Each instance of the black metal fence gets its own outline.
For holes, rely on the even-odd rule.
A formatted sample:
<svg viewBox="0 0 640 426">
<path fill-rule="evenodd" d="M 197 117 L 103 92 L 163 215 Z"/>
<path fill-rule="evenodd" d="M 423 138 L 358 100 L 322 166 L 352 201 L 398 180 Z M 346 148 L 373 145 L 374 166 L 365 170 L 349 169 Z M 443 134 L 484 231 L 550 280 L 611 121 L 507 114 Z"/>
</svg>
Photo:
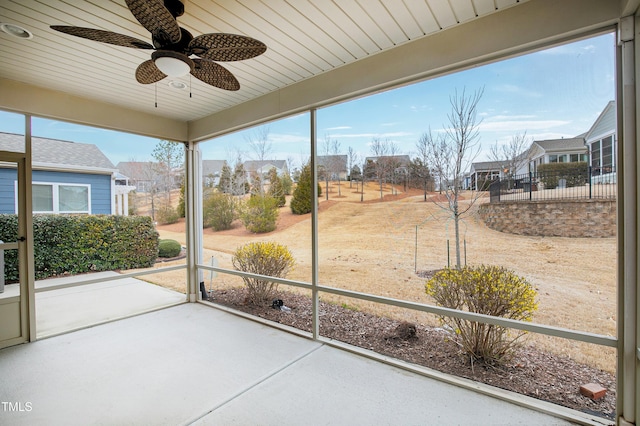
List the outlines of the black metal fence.
<svg viewBox="0 0 640 426">
<path fill-rule="evenodd" d="M 521 201 L 571 199 L 607 199 L 616 198 L 617 184 L 617 176 L 616 171 L 613 167 L 603 168 L 588 167 L 582 172 L 565 172 L 547 171 L 499 178 L 487 183 L 491 202 L 508 201 Z"/>
</svg>

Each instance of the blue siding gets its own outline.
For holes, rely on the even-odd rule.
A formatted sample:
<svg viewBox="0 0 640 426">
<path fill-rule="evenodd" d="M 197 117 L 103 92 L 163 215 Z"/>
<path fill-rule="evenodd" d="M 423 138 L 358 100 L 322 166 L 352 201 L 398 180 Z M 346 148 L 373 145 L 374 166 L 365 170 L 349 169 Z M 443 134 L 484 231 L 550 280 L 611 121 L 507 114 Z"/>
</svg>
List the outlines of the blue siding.
<svg viewBox="0 0 640 426">
<path fill-rule="evenodd" d="M 11 214 L 15 213 L 15 182 L 17 178 L 17 169 L 0 168 L 0 214 Z"/>
<path fill-rule="evenodd" d="M 33 182 L 89 184 L 90 185 L 91 209 L 91 214 L 111 214 L 111 175 L 98 175 L 79 173 L 69 173 L 63 172 L 34 170 L 32 177 Z M 15 213 L 15 183 L 17 176 L 16 170 L 12 169 L 0 168 L 0 213 Z"/>
</svg>

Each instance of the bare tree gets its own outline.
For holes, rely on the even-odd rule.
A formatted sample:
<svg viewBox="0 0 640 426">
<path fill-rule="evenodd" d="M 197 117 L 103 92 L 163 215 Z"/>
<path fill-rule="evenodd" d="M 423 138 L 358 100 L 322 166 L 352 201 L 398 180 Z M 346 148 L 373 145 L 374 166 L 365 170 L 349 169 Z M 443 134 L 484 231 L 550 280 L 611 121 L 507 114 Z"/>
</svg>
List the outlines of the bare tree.
<svg viewBox="0 0 640 426">
<path fill-rule="evenodd" d="M 412 173 L 422 184 L 424 192 L 424 201 L 427 201 L 427 190 L 429 182 L 432 178 L 428 166 L 430 159 L 430 155 L 428 139 L 423 134 L 416 143 L 417 155 L 412 164 Z"/>
<path fill-rule="evenodd" d="M 270 140 L 270 128 L 267 126 L 261 126 L 254 131 L 251 135 L 246 138 L 249 147 L 253 154 L 252 157 L 256 160 L 261 161 L 265 161 L 272 151 L 272 144 Z"/>
<path fill-rule="evenodd" d="M 333 177 L 337 173 L 339 178 L 339 171 L 337 172 L 339 166 L 338 156 L 340 151 L 340 144 L 338 140 L 332 138 L 328 135 L 326 135 L 323 145 L 323 153 L 325 157 L 325 161 L 323 163 L 323 175 L 325 182 L 325 194 L 327 201 L 329 196 L 329 182 Z M 341 195 L 340 190 L 340 182 L 338 183 L 339 189 L 339 195 Z"/>
<path fill-rule="evenodd" d="M 348 163 L 347 168 L 349 176 L 349 180 L 350 184 L 349 187 L 352 188 L 352 183 L 354 179 L 352 175 L 352 171 L 354 167 L 356 167 L 359 160 L 359 157 L 357 153 L 354 149 L 353 147 L 349 146 L 348 149 L 348 155 L 347 153 Z"/>
<path fill-rule="evenodd" d="M 269 126 L 261 126 L 254 131 L 246 140 L 252 153 L 253 158 L 261 163 L 265 162 L 272 151 L 272 144 L 269 137 L 270 131 Z M 256 170 L 249 170 L 248 172 L 252 175 L 251 177 L 253 190 L 257 191 L 258 195 L 265 196 L 264 183 L 264 177 L 260 171 Z M 261 168 L 264 164 L 259 164 Z"/>
<path fill-rule="evenodd" d="M 387 158 L 390 148 L 390 141 L 387 139 L 382 139 L 378 137 L 374 137 L 371 142 L 370 149 L 372 154 L 377 158 L 371 165 L 373 166 L 375 175 L 379 183 L 380 193 L 380 198 L 383 199 L 383 183 L 388 169 Z"/>
<path fill-rule="evenodd" d="M 533 138 L 527 138 L 526 132 L 514 134 L 509 143 L 499 146 L 497 140 L 495 145 L 491 147 L 489 156 L 492 161 L 501 163 L 501 169 L 506 172 L 507 178 L 512 181 L 519 169 L 527 165 L 530 159 L 529 148 Z"/>
<path fill-rule="evenodd" d="M 401 165 L 399 161 L 397 155 L 400 153 L 398 144 L 392 141 L 388 141 L 388 150 L 389 156 L 385 159 L 386 173 L 390 178 L 392 185 L 391 189 L 394 196 L 397 192 L 395 187 L 396 183 L 396 179 L 398 171 Z"/>
<path fill-rule="evenodd" d="M 158 162 L 155 166 L 157 172 L 163 180 L 163 189 L 167 195 L 168 206 L 171 206 L 171 190 L 175 188 L 178 183 L 176 179 L 178 171 L 182 166 L 184 161 L 184 145 L 180 143 L 162 140 L 153 148 L 152 157 Z"/>
<path fill-rule="evenodd" d="M 461 262 L 459 222 L 462 216 L 469 211 L 479 196 L 480 192 L 473 193 L 468 202 L 462 205 L 460 203 L 464 173 L 478 154 L 480 150 L 479 134 L 478 129 L 481 121 L 477 121 L 477 107 L 485 89 L 479 90 L 468 96 L 464 88 L 461 94 L 456 90 L 454 95 L 450 97 L 451 111 L 448 115 L 449 126 L 445 126 L 445 131 L 434 136 L 430 129 L 422 137 L 429 156 L 431 169 L 440 177 L 440 189 L 446 197 L 446 203 L 436 202 L 439 206 L 449 211 L 454 219 L 456 259 L 456 267 L 461 268 Z"/>
</svg>

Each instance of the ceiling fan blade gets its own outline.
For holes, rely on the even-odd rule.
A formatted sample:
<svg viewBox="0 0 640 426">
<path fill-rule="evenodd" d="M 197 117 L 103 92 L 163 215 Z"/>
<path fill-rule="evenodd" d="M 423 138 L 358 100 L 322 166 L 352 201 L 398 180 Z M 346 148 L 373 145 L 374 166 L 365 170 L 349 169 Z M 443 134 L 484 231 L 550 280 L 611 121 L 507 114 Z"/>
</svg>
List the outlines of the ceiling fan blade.
<svg viewBox="0 0 640 426">
<path fill-rule="evenodd" d="M 180 41 L 181 35 L 180 29 L 176 20 L 170 12 L 165 6 L 163 0 L 126 0 L 126 4 L 134 16 L 140 23 L 144 27 L 153 35 L 153 38 L 158 40 L 164 44 L 174 44 Z"/>
<path fill-rule="evenodd" d="M 133 37 L 108 31 L 106 31 L 95 29 L 71 26 L 61 26 L 53 25 L 49 27 L 54 30 L 75 36 L 91 40 L 110 44 L 120 46 L 143 49 L 153 49 L 152 45 L 146 42 Z"/>
<path fill-rule="evenodd" d="M 147 60 L 139 65 L 135 72 L 136 79 L 139 83 L 144 84 L 150 84 L 155 83 L 161 80 L 167 76 L 159 70 L 155 64 L 153 60 Z"/>
<path fill-rule="evenodd" d="M 204 59 L 224 62 L 244 60 L 258 56 L 265 52 L 267 48 L 265 44 L 257 40 L 250 37 L 232 34 L 220 33 L 210 33 L 201 35 L 194 38 L 189 44 L 189 48 L 192 53 Z"/>
<path fill-rule="evenodd" d="M 238 81 L 232 73 L 222 66 L 216 63 L 197 59 L 193 59 L 195 67 L 191 74 L 200 80 L 215 87 L 231 91 L 236 91 L 240 89 L 240 85 Z"/>
</svg>

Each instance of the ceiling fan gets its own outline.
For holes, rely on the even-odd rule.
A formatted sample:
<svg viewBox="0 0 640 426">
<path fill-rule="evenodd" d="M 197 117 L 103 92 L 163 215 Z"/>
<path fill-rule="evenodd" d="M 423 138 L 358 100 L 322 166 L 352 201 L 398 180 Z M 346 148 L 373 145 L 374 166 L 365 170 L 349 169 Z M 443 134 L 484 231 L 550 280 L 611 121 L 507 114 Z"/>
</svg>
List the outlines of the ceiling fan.
<svg viewBox="0 0 640 426">
<path fill-rule="evenodd" d="M 215 61 L 223 62 L 245 60 L 261 55 L 267 49 L 265 44 L 250 37 L 240 35 L 223 33 L 209 33 L 194 37 L 186 30 L 178 25 L 176 18 L 184 14 L 184 6 L 181 0 L 125 0 L 129 9 L 137 20 L 151 33 L 153 45 L 133 37 L 108 31 L 81 27 L 52 25 L 52 30 L 95 41 L 132 48 L 154 50 L 150 59 L 139 65 L 135 72 L 136 80 L 142 84 L 155 83 L 168 76 L 179 77 L 189 73 L 203 82 L 222 89 L 233 91 L 239 90 L 240 84 L 233 74 Z"/>
</svg>

